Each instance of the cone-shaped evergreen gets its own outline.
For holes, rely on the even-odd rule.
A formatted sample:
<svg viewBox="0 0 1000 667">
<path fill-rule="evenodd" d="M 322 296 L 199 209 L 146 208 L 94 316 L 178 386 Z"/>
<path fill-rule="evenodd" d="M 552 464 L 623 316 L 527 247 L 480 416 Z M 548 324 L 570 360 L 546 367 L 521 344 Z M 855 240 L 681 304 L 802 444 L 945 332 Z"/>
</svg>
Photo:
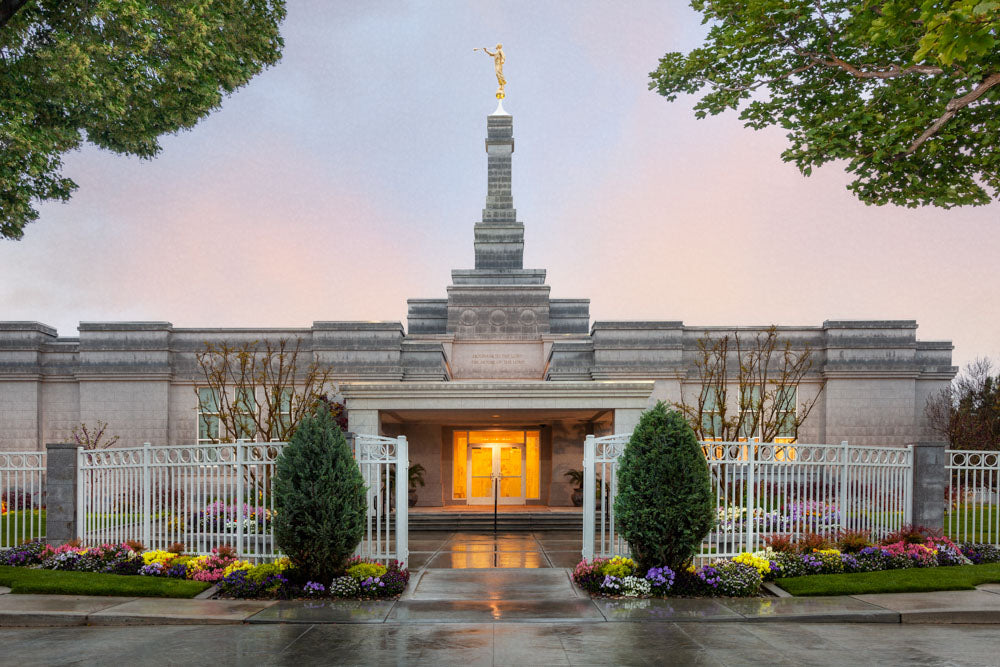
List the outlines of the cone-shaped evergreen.
<svg viewBox="0 0 1000 667">
<path fill-rule="evenodd" d="M 328 585 L 334 577 L 342 573 L 345 562 L 353 553 L 363 536 L 366 512 L 366 493 L 363 478 L 343 434 L 331 417 L 328 410 L 319 410 L 312 415 L 303 418 L 277 460 L 274 487 L 275 508 L 274 531 L 278 547 L 288 556 L 295 567 L 308 579 Z"/>
<path fill-rule="evenodd" d="M 614 506 L 617 528 L 630 546 L 634 558 L 643 570 L 666 565 L 675 571 L 686 566 L 715 522 L 713 497 L 708 468 L 704 455 L 693 431 L 679 412 L 669 410 L 661 402 L 643 414 L 619 461 L 619 484 Z"/>
</svg>

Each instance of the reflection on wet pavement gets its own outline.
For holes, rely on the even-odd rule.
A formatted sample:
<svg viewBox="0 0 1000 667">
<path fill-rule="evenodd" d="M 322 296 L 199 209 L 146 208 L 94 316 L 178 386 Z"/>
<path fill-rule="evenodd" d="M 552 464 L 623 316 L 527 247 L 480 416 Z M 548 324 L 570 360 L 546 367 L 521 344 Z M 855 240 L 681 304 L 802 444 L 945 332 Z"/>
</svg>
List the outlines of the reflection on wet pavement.
<svg viewBox="0 0 1000 667">
<path fill-rule="evenodd" d="M 450 533 L 415 533 L 410 535 L 410 569 L 435 568 L 464 569 L 469 568 L 561 568 L 573 567 L 579 562 L 581 553 L 581 536 L 577 531 L 517 532 L 495 533 L 491 531 L 479 533 L 466 531 Z"/>
</svg>

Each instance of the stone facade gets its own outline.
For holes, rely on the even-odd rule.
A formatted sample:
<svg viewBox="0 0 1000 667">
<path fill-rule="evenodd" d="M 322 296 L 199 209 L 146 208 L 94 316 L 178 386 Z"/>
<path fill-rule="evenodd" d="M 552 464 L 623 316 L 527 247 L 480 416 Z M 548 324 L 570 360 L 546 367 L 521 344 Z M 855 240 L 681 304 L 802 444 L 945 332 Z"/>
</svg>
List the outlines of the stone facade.
<svg viewBox="0 0 1000 667">
<path fill-rule="evenodd" d="M 350 430 L 408 436 L 412 462 L 424 464 L 428 486 L 421 494 L 421 505 L 451 504 L 451 434 L 457 429 L 506 427 L 541 431 L 541 504 L 568 505 L 571 488 L 563 473 L 580 467 L 584 435 L 631 431 L 643 409 L 658 400 L 674 401 L 699 390 L 695 366 L 699 339 L 735 331 L 750 337 L 763 328 L 691 327 L 679 321 L 590 321 L 588 299 L 551 299 L 544 269 L 523 269 L 524 225 L 518 221 L 511 190 L 513 118 L 497 112 L 487 118 L 487 197 L 481 220 L 475 224 L 474 269 L 455 269 L 445 298 L 409 299 L 407 329 L 399 322 L 315 322 L 309 329 L 179 329 L 166 322 L 80 323 L 78 337 L 59 337 L 53 328 L 34 322 L 0 322 L 0 449 L 42 449 L 47 442 L 65 441 L 74 425 L 106 421 L 121 443 L 183 444 L 197 439 L 197 397 L 200 375 L 195 356 L 207 342 L 298 339 L 305 359 L 330 366 L 347 401 Z M 815 364 L 799 388 L 799 402 L 820 396 L 798 437 L 805 442 L 903 445 L 928 438 L 923 408 L 928 397 L 948 384 L 957 371 L 951 364 L 952 343 L 917 341 L 915 321 L 829 321 L 817 326 L 779 327 L 779 335 L 798 349 L 812 348 Z"/>
</svg>

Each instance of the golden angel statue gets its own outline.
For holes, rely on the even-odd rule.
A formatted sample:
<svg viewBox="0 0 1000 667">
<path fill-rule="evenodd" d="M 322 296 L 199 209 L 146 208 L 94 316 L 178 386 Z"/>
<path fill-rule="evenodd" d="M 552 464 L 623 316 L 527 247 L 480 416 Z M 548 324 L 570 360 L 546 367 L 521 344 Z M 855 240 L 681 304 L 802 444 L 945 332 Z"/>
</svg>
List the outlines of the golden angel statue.
<svg viewBox="0 0 1000 667">
<path fill-rule="evenodd" d="M 505 62 L 505 57 L 502 48 L 502 43 L 497 43 L 495 52 L 491 52 L 487 47 L 473 49 L 476 51 L 481 50 L 494 59 L 495 71 L 499 86 L 496 95 L 497 99 L 502 99 L 505 97 L 504 88 L 507 82 L 503 74 L 503 65 Z"/>
</svg>

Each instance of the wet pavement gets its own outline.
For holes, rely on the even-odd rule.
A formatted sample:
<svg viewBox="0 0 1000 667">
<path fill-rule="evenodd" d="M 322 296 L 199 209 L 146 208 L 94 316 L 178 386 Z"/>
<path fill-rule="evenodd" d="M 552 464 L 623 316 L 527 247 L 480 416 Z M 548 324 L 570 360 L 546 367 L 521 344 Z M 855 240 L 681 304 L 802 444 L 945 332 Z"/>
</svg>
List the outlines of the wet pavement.
<svg viewBox="0 0 1000 667">
<path fill-rule="evenodd" d="M 484 568 L 573 568 L 581 559 L 582 536 L 579 531 L 500 532 L 495 535 L 490 532 L 466 532 L 422 531 L 409 534 L 410 569 L 415 571 L 424 568 L 447 568 L 451 569 Z"/>
<path fill-rule="evenodd" d="M 0 664 L 25 665 L 107 664 L 110 658 L 119 664 L 286 665 L 340 664 L 527 665 L 590 664 L 639 665 L 662 664 L 729 665 L 996 665 L 1000 649 L 1000 635 L 994 627 L 969 625 L 922 626 L 857 624 L 737 623 L 716 624 L 627 622 L 596 624 L 561 623 L 527 624 L 294 625 L 184 626 L 0 629 Z"/>
</svg>

